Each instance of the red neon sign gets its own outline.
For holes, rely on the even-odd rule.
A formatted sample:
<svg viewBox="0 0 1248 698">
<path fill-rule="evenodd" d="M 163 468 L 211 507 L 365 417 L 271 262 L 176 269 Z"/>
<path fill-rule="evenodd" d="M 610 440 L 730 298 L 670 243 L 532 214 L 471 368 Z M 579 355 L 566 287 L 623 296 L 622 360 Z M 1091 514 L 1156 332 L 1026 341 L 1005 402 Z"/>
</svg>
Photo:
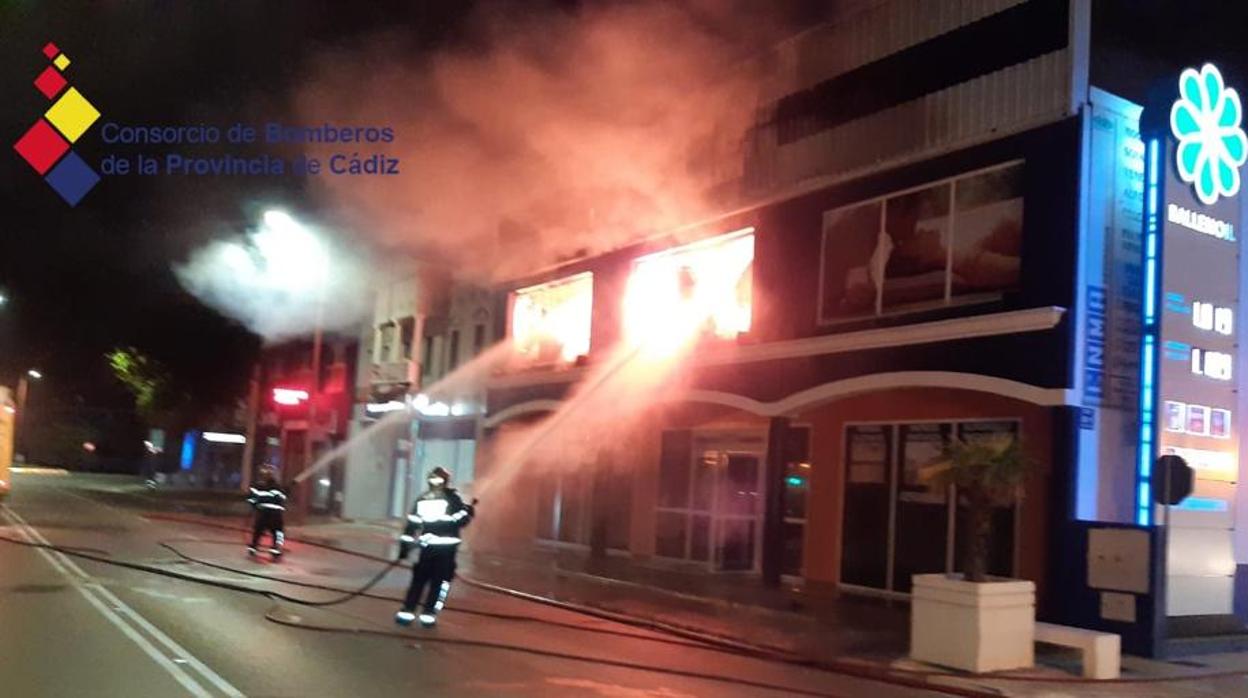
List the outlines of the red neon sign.
<svg viewBox="0 0 1248 698">
<path fill-rule="evenodd" d="M 287 388 L 274 388 L 272 392 L 274 404 L 292 406 L 297 406 L 308 400 L 309 394 L 306 390 Z"/>
</svg>

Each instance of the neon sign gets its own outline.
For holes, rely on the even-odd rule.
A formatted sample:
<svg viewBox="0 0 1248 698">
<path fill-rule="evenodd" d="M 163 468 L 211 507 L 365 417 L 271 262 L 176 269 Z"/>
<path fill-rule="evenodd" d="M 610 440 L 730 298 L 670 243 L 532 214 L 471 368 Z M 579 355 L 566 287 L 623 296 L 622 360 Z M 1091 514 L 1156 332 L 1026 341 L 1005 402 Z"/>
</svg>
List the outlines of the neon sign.
<svg viewBox="0 0 1248 698">
<path fill-rule="evenodd" d="M 1233 356 L 1223 352 L 1204 350 L 1194 347 L 1191 350 L 1191 367 L 1192 373 L 1223 381 L 1230 381 L 1232 377 Z"/>
<path fill-rule="evenodd" d="M 272 393 L 274 403 L 287 406 L 297 406 L 308 400 L 309 394 L 306 390 L 286 388 L 273 388 Z"/>
<path fill-rule="evenodd" d="M 1204 64 L 1198 71 L 1190 67 L 1181 73 L 1179 80 L 1179 97 L 1172 106 L 1170 116 L 1171 131 L 1178 141 L 1175 153 L 1177 170 L 1182 181 L 1192 185 L 1198 199 L 1206 205 L 1212 205 L 1221 197 L 1232 197 L 1239 191 L 1241 182 L 1239 169 L 1248 159 L 1248 138 L 1241 127 L 1242 107 L 1237 90 L 1225 86 L 1221 73 L 1213 64 Z"/>
<path fill-rule="evenodd" d="M 1212 303 L 1196 301 L 1192 306 L 1193 325 L 1198 329 L 1215 332 L 1222 335 L 1229 336 L 1233 333 L 1233 312 L 1231 308 L 1216 306 Z"/>
</svg>

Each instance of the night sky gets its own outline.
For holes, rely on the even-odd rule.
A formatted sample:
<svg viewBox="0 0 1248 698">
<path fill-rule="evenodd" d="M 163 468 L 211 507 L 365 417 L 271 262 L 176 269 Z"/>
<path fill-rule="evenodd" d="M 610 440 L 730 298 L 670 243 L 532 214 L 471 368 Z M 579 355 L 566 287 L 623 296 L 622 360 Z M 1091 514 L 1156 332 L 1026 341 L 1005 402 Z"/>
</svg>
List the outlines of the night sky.
<svg viewBox="0 0 1248 698">
<path fill-rule="evenodd" d="M 127 405 L 128 397 L 111 381 L 100 356 L 114 345 L 134 345 L 168 365 L 209 395 L 238 389 L 259 341 L 182 291 L 171 272 L 171 262 L 185 259 L 191 249 L 223 231 L 242 232 L 267 205 L 282 205 L 305 212 L 310 207 L 296 178 L 106 178 L 77 208 L 67 207 L 11 149 L 11 145 L 47 106 L 30 82 L 48 64 L 40 49 L 53 40 L 73 61 L 65 74 L 101 112 L 101 119 L 75 148 L 90 163 L 98 163 L 105 149 L 98 131 L 107 120 L 125 124 L 183 124 L 278 120 L 287 116 L 289 88 L 299 80 L 310 57 L 327 48 L 349 48 L 382 32 L 402 38 L 398 45 L 416 53 L 454 39 L 469 3 L 346 3 L 324 2 L 206 3 L 109 2 L 51 3 L 3 0 L 0 4 L 0 91 L 10 97 L 0 104 L 0 129 L 8 140 L 0 166 L 0 195 L 4 212 L 0 229 L 0 285 L 11 300 L 0 312 L 0 384 L 11 384 L 29 365 L 42 368 L 47 377 L 39 392 L 66 398 L 80 394 L 88 404 Z"/>
<path fill-rule="evenodd" d="M 291 92 L 308 73 L 310 61 L 330 50 L 352 50 L 384 36 L 399 54 L 417 55 L 472 39 L 469 18 L 480 2 L 235 2 L 227 3 L 0 0 L 0 131 L 7 140 L 0 166 L 0 286 L 11 300 L 0 312 L 0 384 L 12 384 L 24 369 L 38 365 L 48 377 L 40 389 L 46 397 L 108 407 L 125 407 L 129 398 L 111 379 L 100 356 L 115 345 L 134 345 L 170 366 L 207 400 L 240 391 L 260 340 L 180 290 L 170 265 L 222 231 L 242 232 L 266 206 L 279 205 L 316 215 L 297 178 L 106 178 L 77 208 L 69 208 L 12 152 L 11 145 L 47 106 L 30 82 L 48 63 L 40 50 L 53 40 L 73 61 L 65 75 L 102 111 L 101 120 L 75 148 L 89 163 L 98 163 L 104 151 L 98 131 L 103 122 L 150 124 L 228 123 L 287 119 Z M 1094 68 L 1094 81 L 1135 98 L 1148 89 L 1145 75 L 1209 57 L 1220 58 L 1229 84 L 1248 85 L 1248 62 L 1243 35 L 1248 23 L 1248 3 L 1237 1 L 1094 0 L 1098 38 L 1112 48 Z M 796 26 L 820 16 L 819 2 L 792 2 L 786 20 Z M 524 3 L 524 10 L 575 13 L 579 2 Z M 522 5 L 497 3 L 513 13 Z"/>
</svg>

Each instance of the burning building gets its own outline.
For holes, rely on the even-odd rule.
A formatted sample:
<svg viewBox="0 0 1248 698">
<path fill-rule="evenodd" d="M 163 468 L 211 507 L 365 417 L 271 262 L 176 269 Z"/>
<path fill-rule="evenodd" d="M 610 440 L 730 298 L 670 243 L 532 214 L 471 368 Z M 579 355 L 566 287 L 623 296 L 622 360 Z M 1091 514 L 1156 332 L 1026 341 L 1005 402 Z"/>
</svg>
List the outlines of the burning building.
<svg viewBox="0 0 1248 698">
<path fill-rule="evenodd" d="M 1032 463 L 1023 498 L 993 513 L 989 572 L 1037 582 L 1039 617 L 1114 631 L 1136 652 L 1165 652 L 1155 619 L 1170 616 L 1179 636 L 1191 616 L 1235 619 L 1234 591 L 1245 567 L 1234 474 L 1242 469 L 1231 428 L 1235 399 L 1222 391 L 1231 377 L 1235 274 L 1191 292 L 1174 266 L 1164 275 L 1144 235 L 1147 171 L 1166 180 L 1166 146 L 1141 140 L 1140 106 L 1147 96 L 1090 36 L 1093 14 L 1086 2 L 1005 1 L 956 4 L 957 12 L 893 1 L 864 5 L 776 47 L 766 58 L 777 67 L 745 143 L 736 191 L 716 215 L 510 282 L 499 295 L 509 306 L 507 334 L 521 360 L 488 382 L 476 477 L 512 494 L 482 524 L 475 544 L 502 550 L 534 549 L 624 555 L 636 564 L 706 576 L 736 571 L 770 586 L 787 580 L 807 590 L 905 598 L 917 573 L 960 571 L 968 540 L 966 506 L 955 489 L 934 492 L 918 475 L 952 441 L 1017 439 Z M 1161 453 L 1184 455 L 1197 466 L 1196 497 L 1176 518 L 1185 549 L 1167 559 L 1156 524 L 1152 462 Z M 1230 207 L 1212 214 L 1172 180 L 1172 220 L 1174 249 L 1222 244 L 1206 261 L 1239 259 L 1233 243 L 1182 211 L 1199 209 L 1221 222 L 1239 217 Z M 1130 576 L 1144 585 L 1096 577 L 1089 549 L 1133 536 Z M 1175 335 L 1160 339 L 1148 313 L 1161 313 Z M 1123 598 L 1127 614 L 1102 603 Z M 1152 76 L 1172 87 L 1178 73 Z M 1218 311 L 1228 334 L 1216 336 Z"/>
</svg>

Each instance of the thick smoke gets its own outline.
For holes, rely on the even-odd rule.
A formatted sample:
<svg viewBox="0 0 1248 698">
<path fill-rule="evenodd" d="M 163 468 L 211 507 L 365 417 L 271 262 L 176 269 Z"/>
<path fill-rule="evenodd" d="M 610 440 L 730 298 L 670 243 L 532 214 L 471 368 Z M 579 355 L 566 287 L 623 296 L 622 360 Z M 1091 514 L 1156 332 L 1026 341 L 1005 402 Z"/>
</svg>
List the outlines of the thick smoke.
<svg viewBox="0 0 1248 698">
<path fill-rule="evenodd" d="M 385 246 L 395 246 L 449 264 L 461 275 L 483 282 L 516 276 L 575 255 L 599 252 L 673 229 L 717 209 L 707 197 L 714 188 L 729 186 L 740 176 L 743 136 L 757 109 L 758 60 L 749 59 L 775 25 L 754 14 L 732 14 L 722 9 L 736 4 L 684 3 L 617 3 L 611 7 L 531 16 L 496 12 L 480 14 L 463 45 L 405 62 L 399 39 L 377 38 L 366 50 L 328 52 L 318 61 L 295 100 L 299 121 L 394 126 L 396 142 L 358 148 L 401 158 L 402 175 L 391 177 L 320 176 L 321 192 L 347 224 Z"/>
<path fill-rule="evenodd" d="M 185 264 L 175 267 L 175 272 L 181 284 L 203 302 L 239 322 L 269 342 L 308 333 L 318 325 L 328 332 L 348 330 L 364 316 L 369 300 L 366 282 L 367 264 L 338 248 L 331 237 L 294 223 L 280 215 L 274 221 L 244 235 L 217 241 L 195 251 Z"/>
</svg>

